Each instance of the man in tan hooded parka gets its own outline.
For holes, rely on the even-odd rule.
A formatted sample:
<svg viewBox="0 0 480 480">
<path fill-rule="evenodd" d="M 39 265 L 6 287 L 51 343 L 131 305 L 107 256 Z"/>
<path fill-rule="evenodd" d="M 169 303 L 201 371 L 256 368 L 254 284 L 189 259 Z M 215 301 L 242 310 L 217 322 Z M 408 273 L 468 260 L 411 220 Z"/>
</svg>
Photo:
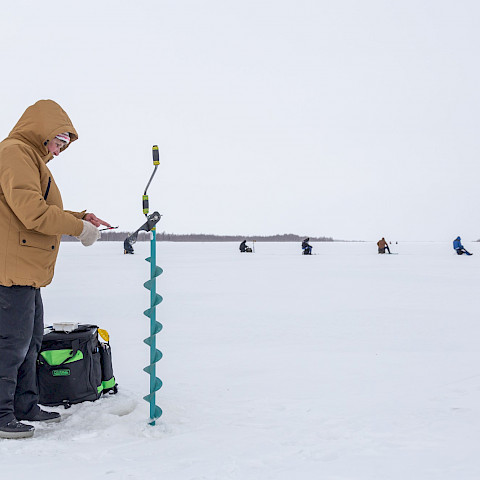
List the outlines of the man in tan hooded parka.
<svg viewBox="0 0 480 480">
<path fill-rule="evenodd" d="M 59 421 L 59 413 L 42 411 L 38 405 L 38 390 L 36 378 L 36 361 L 43 337 L 43 309 L 40 288 L 49 284 L 53 277 L 56 259 L 62 234 L 75 236 L 86 246 L 92 245 L 100 236 L 97 227 L 101 225 L 111 226 L 91 213 L 64 211 L 60 192 L 47 165 L 52 158 L 66 149 L 78 136 L 66 112 L 52 100 L 41 100 L 28 108 L 5 140 L 0 143 L 0 438 L 25 438 L 33 435 L 34 427 L 18 420 L 37 421 Z"/>
</svg>

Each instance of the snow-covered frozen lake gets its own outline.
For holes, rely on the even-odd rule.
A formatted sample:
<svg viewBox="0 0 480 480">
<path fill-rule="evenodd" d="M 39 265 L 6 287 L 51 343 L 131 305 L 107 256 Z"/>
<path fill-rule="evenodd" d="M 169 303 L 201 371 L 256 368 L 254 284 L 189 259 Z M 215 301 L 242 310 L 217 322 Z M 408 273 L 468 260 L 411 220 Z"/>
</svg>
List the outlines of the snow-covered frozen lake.
<svg viewBox="0 0 480 480">
<path fill-rule="evenodd" d="M 115 374 L 120 388 L 118 395 L 60 410 L 64 417 L 60 424 L 38 425 L 32 440 L 0 440 L 1 479 L 52 479 L 66 476 L 70 479 L 263 480 L 317 479 L 326 480 L 463 480 L 480 478 L 480 249 L 476 243 L 464 245 L 474 253 L 473 257 L 456 256 L 450 243 L 402 243 L 390 246 L 397 255 L 377 255 L 375 243 L 314 243 L 314 257 L 301 256 L 299 243 L 255 243 L 255 254 L 239 254 L 237 243 L 158 243 L 157 264 L 165 270 L 157 282 L 157 290 L 165 299 L 157 309 L 157 319 L 165 326 L 156 341 L 165 356 L 156 367 L 164 384 L 156 399 L 164 413 L 155 427 L 147 426 L 148 404 L 141 398 L 148 393 L 148 377 L 141 369 L 148 364 L 148 348 L 142 341 L 148 335 L 149 319 L 141 313 L 149 306 L 149 293 L 142 285 L 149 276 L 149 242 L 135 244 L 135 256 L 123 255 L 122 243 L 101 242 L 87 249 L 75 243 L 62 243 L 54 282 L 43 290 L 46 323 L 65 321 L 97 324 L 110 332 Z"/>
</svg>

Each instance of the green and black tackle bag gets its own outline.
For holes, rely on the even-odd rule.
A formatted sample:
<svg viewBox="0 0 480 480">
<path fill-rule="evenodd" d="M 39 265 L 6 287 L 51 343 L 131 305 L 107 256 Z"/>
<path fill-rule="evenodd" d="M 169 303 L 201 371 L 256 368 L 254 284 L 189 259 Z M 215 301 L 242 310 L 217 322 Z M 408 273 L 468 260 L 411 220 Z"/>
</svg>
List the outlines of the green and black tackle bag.
<svg viewBox="0 0 480 480">
<path fill-rule="evenodd" d="M 108 333 L 94 325 L 74 325 L 73 329 L 54 329 L 56 325 L 46 328 L 37 362 L 37 374 L 39 390 L 39 403 L 46 406 L 55 406 L 64 405 L 66 409 L 72 404 L 99 399 L 102 394 L 109 393 L 117 393 L 118 389 L 113 374 L 112 359 Z M 104 341 L 100 341 L 99 332 Z"/>
</svg>

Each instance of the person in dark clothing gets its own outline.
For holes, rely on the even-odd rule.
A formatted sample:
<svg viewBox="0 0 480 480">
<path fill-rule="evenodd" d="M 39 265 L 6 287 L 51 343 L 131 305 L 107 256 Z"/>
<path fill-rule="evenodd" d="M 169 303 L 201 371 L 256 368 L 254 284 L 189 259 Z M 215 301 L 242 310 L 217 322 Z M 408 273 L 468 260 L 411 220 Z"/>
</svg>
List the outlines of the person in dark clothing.
<svg viewBox="0 0 480 480">
<path fill-rule="evenodd" d="M 308 243 L 310 240 L 311 239 L 307 238 L 302 241 L 302 254 L 305 255 L 311 255 L 312 253 L 312 249 L 313 247 Z"/>
<path fill-rule="evenodd" d="M 132 245 L 128 240 L 128 238 L 127 237 L 124 241 L 124 254 L 134 254 L 134 250 Z"/>
<path fill-rule="evenodd" d="M 253 251 L 252 250 L 251 247 L 247 246 L 246 241 L 247 240 L 243 240 L 240 245 L 239 248 L 240 252 L 244 253 L 247 252 L 249 253 Z"/>
<path fill-rule="evenodd" d="M 461 242 L 461 238 L 459 235 L 453 242 L 453 247 L 458 255 L 460 255 L 465 254 L 469 256 L 473 254 L 469 252 L 464 248 L 464 247 Z"/>
</svg>

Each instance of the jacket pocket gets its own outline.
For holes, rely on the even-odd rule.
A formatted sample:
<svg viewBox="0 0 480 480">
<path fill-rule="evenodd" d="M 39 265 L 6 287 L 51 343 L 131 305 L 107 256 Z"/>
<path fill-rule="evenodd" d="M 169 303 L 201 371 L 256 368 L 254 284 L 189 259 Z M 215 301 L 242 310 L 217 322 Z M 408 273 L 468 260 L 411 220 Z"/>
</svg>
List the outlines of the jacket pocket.
<svg viewBox="0 0 480 480">
<path fill-rule="evenodd" d="M 28 231 L 19 231 L 19 242 L 21 246 L 38 248 L 43 250 L 52 251 L 57 250 L 57 243 L 58 243 L 56 235 L 46 235 L 34 232 Z"/>
</svg>

